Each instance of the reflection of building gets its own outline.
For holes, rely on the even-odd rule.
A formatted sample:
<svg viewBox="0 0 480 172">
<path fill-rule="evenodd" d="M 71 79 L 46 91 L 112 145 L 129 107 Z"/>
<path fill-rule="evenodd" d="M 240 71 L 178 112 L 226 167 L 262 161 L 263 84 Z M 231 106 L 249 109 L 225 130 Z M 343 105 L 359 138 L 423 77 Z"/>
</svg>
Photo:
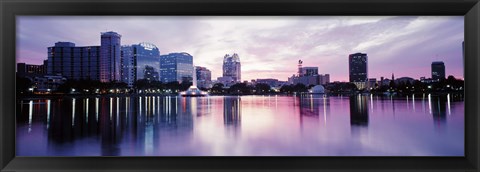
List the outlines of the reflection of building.
<svg viewBox="0 0 480 172">
<path fill-rule="evenodd" d="M 367 97 L 359 95 L 355 96 L 350 96 L 349 101 L 350 99 L 350 121 L 351 125 L 360 126 L 367 126 L 369 121 L 367 99 Z"/>
<path fill-rule="evenodd" d="M 195 69 L 196 69 L 197 85 L 198 88 L 211 88 L 212 86 L 211 75 L 211 71 L 208 69 L 204 67 L 196 66 Z"/>
<path fill-rule="evenodd" d="M 230 77 L 232 78 L 234 82 L 241 82 L 241 65 L 240 60 L 238 54 L 234 53 L 233 55 L 226 54 L 224 57 L 223 66 L 223 77 Z"/>
<path fill-rule="evenodd" d="M 441 81 L 439 80 L 445 79 L 445 66 L 443 62 L 442 61 L 438 61 L 436 62 L 432 62 L 431 66 L 432 78 L 432 79 L 436 81 Z"/>
<path fill-rule="evenodd" d="M 320 104 L 320 100 L 323 100 L 320 98 L 323 98 L 323 95 L 315 94 L 309 94 L 311 95 L 300 96 L 298 100 L 299 100 L 299 104 L 300 114 L 302 116 L 318 116 L 320 112 L 320 108 L 319 110 Z"/>
<path fill-rule="evenodd" d="M 109 31 L 111 32 L 105 32 L 101 33 L 100 60 L 100 81 L 102 82 L 121 81 L 121 35 L 115 32 Z"/>
<path fill-rule="evenodd" d="M 365 85 L 368 80 L 367 81 L 368 73 L 368 58 L 367 54 L 357 53 L 353 54 L 350 54 L 349 57 L 349 82 L 355 83 L 354 84 L 358 87 L 356 88 L 361 89 L 365 88 Z"/>
<path fill-rule="evenodd" d="M 434 122 L 436 125 L 437 126 L 442 125 L 446 123 L 446 116 L 447 110 L 446 101 L 444 97 L 436 96 L 429 96 L 429 103 L 431 106 L 431 113 L 433 117 Z"/>
<path fill-rule="evenodd" d="M 302 67 L 303 61 L 299 60 L 298 67 L 298 75 L 292 75 L 294 76 L 288 78 L 288 83 L 296 85 L 297 84 L 302 84 L 307 86 L 311 85 L 315 85 L 326 84 L 330 82 L 330 75 L 328 74 L 318 74 L 318 67 Z"/>
<path fill-rule="evenodd" d="M 241 119 L 241 98 L 239 97 L 224 97 L 224 124 L 227 125 L 231 125 L 236 126 L 240 125 Z"/>
<path fill-rule="evenodd" d="M 100 46 L 94 46 L 76 47 L 74 43 L 68 42 L 58 42 L 52 47 L 48 47 L 48 59 L 46 60 L 47 70 L 46 74 L 57 75 L 61 75 L 69 79 L 73 79 L 78 80 L 82 79 L 93 80 L 100 80 Z"/>
<path fill-rule="evenodd" d="M 152 70 L 158 73 L 160 65 L 159 60 L 160 56 L 160 52 L 158 48 L 154 44 L 148 43 L 142 43 L 126 46 L 122 46 L 122 70 L 123 68 L 122 76 L 122 80 L 131 86 L 136 80 L 144 79 L 153 80 L 158 80 L 159 75 L 155 76 L 150 75 L 146 77 L 145 74 L 146 68 L 147 66 L 151 67 L 147 70 Z"/>
<path fill-rule="evenodd" d="M 193 77 L 193 58 L 190 54 L 186 53 L 182 52 L 184 53 L 172 53 L 165 55 L 161 55 L 160 58 L 160 81 L 164 83 L 172 82 L 177 81 L 177 82 L 190 81 Z"/>
</svg>

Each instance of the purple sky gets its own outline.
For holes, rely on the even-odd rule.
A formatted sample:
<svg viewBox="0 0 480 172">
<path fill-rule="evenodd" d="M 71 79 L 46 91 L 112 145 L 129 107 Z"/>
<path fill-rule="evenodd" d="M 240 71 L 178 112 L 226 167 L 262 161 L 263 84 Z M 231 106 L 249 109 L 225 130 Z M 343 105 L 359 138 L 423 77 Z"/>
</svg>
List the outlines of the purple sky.
<svg viewBox="0 0 480 172">
<path fill-rule="evenodd" d="M 74 42 L 78 46 L 100 45 L 100 32 L 115 31 L 122 35 L 122 44 L 134 44 L 142 42 L 150 42 L 159 47 L 161 55 L 173 52 L 188 52 L 194 57 L 194 65 L 208 67 L 212 72 L 212 80 L 221 76 L 223 55 L 238 53 L 242 64 L 242 81 L 260 78 L 274 78 L 285 80 L 297 71 L 297 63 L 300 58 L 305 66 L 317 66 L 321 74 L 329 73 L 332 81 L 348 81 L 348 54 L 359 52 L 368 54 L 369 78 L 390 77 L 393 71 L 396 78 L 406 76 L 417 78 L 424 76 L 430 77 L 430 66 L 432 61 L 445 61 L 446 75 L 453 75 L 458 78 L 463 78 L 462 42 L 464 38 L 464 16 L 400 16 L 357 16 L 353 17 L 337 16 L 295 16 L 287 17 L 259 16 L 251 17 L 231 16 L 225 17 L 217 16 L 141 16 L 135 17 L 105 16 L 21 16 L 17 18 L 17 62 L 40 64 L 47 58 L 47 47 L 53 46 L 55 42 L 62 41 Z"/>
</svg>

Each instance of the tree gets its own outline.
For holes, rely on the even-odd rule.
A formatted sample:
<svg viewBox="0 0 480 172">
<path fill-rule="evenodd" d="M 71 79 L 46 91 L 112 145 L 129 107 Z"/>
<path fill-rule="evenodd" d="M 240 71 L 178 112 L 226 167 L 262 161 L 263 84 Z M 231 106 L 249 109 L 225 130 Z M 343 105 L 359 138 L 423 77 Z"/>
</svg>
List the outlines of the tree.
<svg viewBox="0 0 480 172">
<path fill-rule="evenodd" d="M 293 86 L 289 85 L 284 85 L 280 88 L 280 92 L 285 93 L 290 93 L 294 92 L 294 90 Z"/>
<path fill-rule="evenodd" d="M 255 89 L 257 94 L 262 94 L 269 93 L 271 89 L 270 85 L 263 83 L 259 83 L 255 85 Z"/>
<path fill-rule="evenodd" d="M 16 85 L 17 93 L 21 93 L 25 92 L 30 88 L 34 85 L 33 84 L 31 80 L 27 78 L 23 77 L 18 77 L 17 75 L 16 80 Z"/>
<path fill-rule="evenodd" d="M 211 89 L 211 92 L 217 94 L 222 93 L 225 91 L 223 90 L 224 84 L 220 83 L 217 83 L 213 85 Z"/>
<path fill-rule="evenodd" d="M 228 92 L 231 94 L 249 94 L 251 93 L 251 89 L 246 85 L 248 84 L 242 83 L 238 83 L 233 85 L 228 89 Z"/>
<path fill-rule="evenodd" d="M 308 91 L 307 87 L 303 84 L 301 83 L 296 84 L 293 88 L 294 92 L 306 92 Z"/>
</svg>

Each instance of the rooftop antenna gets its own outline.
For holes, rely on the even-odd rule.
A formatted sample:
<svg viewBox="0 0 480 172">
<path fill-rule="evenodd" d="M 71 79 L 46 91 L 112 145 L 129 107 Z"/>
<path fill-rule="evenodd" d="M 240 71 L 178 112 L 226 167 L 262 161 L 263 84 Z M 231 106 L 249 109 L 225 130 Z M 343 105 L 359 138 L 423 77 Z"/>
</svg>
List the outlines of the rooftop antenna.
<svg viewBox="0 0 480 172">
<path fill-rule="evenodd" d="M 303 61 L 301 60 L 299 60 L 298 63 L 298 76 L 301 77 L 302 75 L 302 65 Z"/>
</svg>

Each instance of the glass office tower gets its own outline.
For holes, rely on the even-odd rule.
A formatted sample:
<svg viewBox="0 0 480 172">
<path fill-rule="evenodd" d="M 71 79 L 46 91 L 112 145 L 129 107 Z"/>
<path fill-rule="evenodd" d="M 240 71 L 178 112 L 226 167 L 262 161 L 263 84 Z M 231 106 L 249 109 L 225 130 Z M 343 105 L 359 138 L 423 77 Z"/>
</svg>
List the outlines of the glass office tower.
<svg viewBox="0 0 480 172">
<path fill-rule="evenodd" d="M 160 81 L 164 83 L 166 83 L 176 81 L 181 83 L 187 81 L 191 82 L 192 80 L 194 71 L 193 70 L 193 58 L 190 54 L 183 52 L 181 53 L 172 53 L 165 55 L 161 55 L 160 58 Z"/>
</svg>

